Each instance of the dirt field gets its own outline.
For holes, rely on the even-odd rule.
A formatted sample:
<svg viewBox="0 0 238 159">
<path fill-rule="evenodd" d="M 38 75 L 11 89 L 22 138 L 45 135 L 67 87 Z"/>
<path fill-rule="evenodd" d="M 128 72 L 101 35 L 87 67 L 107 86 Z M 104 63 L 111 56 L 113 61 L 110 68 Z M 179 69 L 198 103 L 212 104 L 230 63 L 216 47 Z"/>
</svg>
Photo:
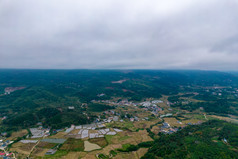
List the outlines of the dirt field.
<svg viewBox="0 0 238 159">
<path fill-rule="evenodd" d="M 100 147 L 104 147 L 107 146 L 108 143 L 107 142 L 105 138 L 95 138 L 87 140 L 91 143 L 93 143 L 99 145 Z"/>
<path fill-rule="evenodd" d="M 169 123 L 171 127 L 179 127 L 184 125 L 183 120 L 182 122 L 181 120 L 182 124 L 179 124 L 177 119 L 173 118 L 162 118 L 165 120 L 163 121 Z"/>
<path fill-rule="evenodd" d="M 51 148 L 57 145 L 53 143 L 41 142 L 37 145 L 37 147 L 42 148 L 50 149 Z"/>
<path fill-rule="evenodd" d="M 60 159 L 77 159 L 81 158 L 85 156 L 87 152 L 70 152 L 65 156 L 61 157 Z"/>
<path fill-rule="evenodd" d="M 23 137 L 23 136 L 28 134 L 28 131 L 25 129 L 17 132 L 13 132 L 9 138 L 6 139 L 8 140 L 13 140 L 19 137 Z"/>
<path fill-rule="evenodd" d="M 67 137 L 66 138 L 67 133 L 63 132 L 58 132 L 57 134 L 47 137 L 48 138 L 61 138 L 66 139 Z"/>
<path fill-rule="evenodd" d="M 140 158 L 145 155 L 145 154 L 148 150 L 148 148 L 139 148 L 141 149 L 137 150 L 138 157 Z"/>
<path fill-rule="evenodd" d="M 168 97 L 169 96 L 164 96 L 163 94 L 162 98 L 159 99 L 165 102 L 161 103 L 159 103 L 159 106 L 163 108 L 167 108 L 168 106 L 167 105 L 168 99 L 167 101 Z"/>
<path fill-rule="evenodd" d="M 135 128 L 144 128 L 145 129 L 150 127 L 150 126 L 155 124 L 163 120 L 159 119 L 154 119 L 156 120 L 148 121 L 142 121 L 134 122 L 133 124 Z"/>
<path fill-rule="evenodd" d="M 88 152 L 89 153 L 85 154 L 84 158 L 83 156 L 82 159 L 96 159 L 96 154 L 100 154 L 100 153 L 104 154 L 109 155 L 109 153 L 112 149 L 113 150 L 123 147 L 122 146 L 121 144 L 112 144 L 107 146 L 101 150 L 94 150 L 96 151 Z"/>
<path fill-rule="evenodd" d="M 10 150 L 12 151 L 16 151 L 22 154 L 28 155 L 35 144 L 34 143 L 30 143 L 26 144 L 18 142 L 18 143 L 13 144 Z"/>
<path fill-rule="evenodd" d="M 60 149 L 60 150 L 73 151 L 83 151 L 84 147 L 84 142 L 82 140 L 78 139 L 69 138 L 62 146 Z"/>
<path fill-rule="evenodd" d="M 35 148 L 31 155 L 32 156 L 38 156 L 42 157 L 46 155 L 44 154 L 50 149 L 36 148 Z"/>
<path fill-rule="evenodd" d="M 238 120 L 236 119 L 231 119 L 233 118 L 219 116 L 213 115 L 206 115 L 209 117 L 216 118 L 222 120 L 229 121 L 227 122 L 232 122 L 238 124 Z"/>
<path fill-rule="evenodd" d="M 84 147 L 85 147 L 84 151 L 92 151 L 95 150 L 100 149 L 102 148 L 98 145 L 93 143 L 91 143 L 88 141 L 84 141 Z"/>
<path fill-rule="evenodd" d="M 153 126 L 151 130 L 154 134 L 158 134 L 160 130 L 160 127 L 159 129 L 158 125 L 154 126 Z"/>
<path fill-rule="evenodd" d="M 135 145 L 140 143 L 143 142 L 148 141 L 152 141 L 152 139 L 148 136 L 148 132 L 145 130 L 141 130 L 137 132 L 135 132 L 125 131 L 121 132 L 114 136 L 110 136 L 108 135 L 106 136 L 106 140 L 107 140 L 109 144 L 116 144 L 120 143 L 121 144 L 125 144 L 129 143 L 131 144 L 135 144 Z"/>
<path fill-rule="evenodd" d="M 119 122 L 109 123 L 108 122 L 107 127 L 115 127 L 121 129 L 126 129 L 132 131 L 136 131 L 136 129 L 138 128 L 134 127 L 133 122 L 128 121 L 126 122 Z"/>
<path fill-rule="evenodd" d="M 199 122 L 201 122 L 201 120 L 197 119 L 191 119 L 182 121 L 185 125 L 186 124 L 190 123 L 195 124 Z"/>
<path fill-rule="evenodd" d="M 71 131 L 71 132 L 64 136 L 64 137 L 69 138 L 76 138 L 80 137 L 78 134 L 78 133 L 80 130 L 75 129 Z M 63 136 L 64 131 L 62 134 Z"/>
<path fill-rule="evenodd" d="M 113 158 L 116 159 L 140 159 L 148 150 L 148 148 L 142 148 L 134 152 L 124 153 L 119 153 Z"/>
</svg>

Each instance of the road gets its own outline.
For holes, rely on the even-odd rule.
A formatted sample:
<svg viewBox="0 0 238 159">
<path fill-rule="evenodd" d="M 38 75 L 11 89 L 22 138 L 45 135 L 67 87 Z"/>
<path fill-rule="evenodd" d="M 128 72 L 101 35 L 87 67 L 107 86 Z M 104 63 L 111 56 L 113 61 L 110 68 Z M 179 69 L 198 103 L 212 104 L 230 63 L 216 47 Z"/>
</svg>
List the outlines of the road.
<svg viewBox="0 0 238 159">
<path fill-rule="evenodd" d="M 40 140 L 37 141 L 39 142 L 35 143 L 37 144 L 33 146 L 28 156 L 27 157 L 28 159 L 35 148 L 40 142 Z M 45 133 L 42 139 L 44 139 L 46 137 Z"/>
<path fill-rule="evenodd" d="M 3 151 L 4 149 L 5 154 L 9 154 L 10 153 L 6 151 L 4 147 Z M 15 155 L 16 154 L 12 152 L 13 156 L 14 159 L 16 159 Z"/>
<path fill-rule="evenodd" d="M 204 116 L 206 120 L 208 120 L 205 113 L 204 112 Z"/>
</svg>

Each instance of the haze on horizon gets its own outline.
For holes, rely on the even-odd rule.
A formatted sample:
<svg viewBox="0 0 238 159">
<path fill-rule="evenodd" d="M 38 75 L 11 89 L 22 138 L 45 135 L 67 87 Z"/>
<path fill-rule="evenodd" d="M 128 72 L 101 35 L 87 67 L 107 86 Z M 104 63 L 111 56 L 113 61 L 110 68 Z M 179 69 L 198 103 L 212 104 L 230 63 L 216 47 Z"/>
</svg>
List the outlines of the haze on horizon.
<svg viewBox="0 0 238 159">
<path fill-rule="evenodd" d="M 82 1 L 84 0 L 41 0 L 37 1 L 27 0 L 2 0 L 0 3 L 0 68 L 19 68 L 42 69 L 194 69 L 217 70 L 238 70 L 238 0 L 209 0 L 205 1 L 195 0 L 180 0 L 179 2 L 175 0 L 169 0 L 165 1 L 161 0 L 133 0 L 129 1 L 123 0 L 118 1 L 104 0 L 100 1 L 92 0 Z"/>
</svg>

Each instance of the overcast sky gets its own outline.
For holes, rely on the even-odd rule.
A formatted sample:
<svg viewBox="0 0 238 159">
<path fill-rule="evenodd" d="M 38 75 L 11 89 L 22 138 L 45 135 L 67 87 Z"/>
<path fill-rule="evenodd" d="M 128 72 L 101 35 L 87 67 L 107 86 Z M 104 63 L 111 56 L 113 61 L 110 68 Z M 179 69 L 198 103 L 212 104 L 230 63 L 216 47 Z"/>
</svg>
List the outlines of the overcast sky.
<svg viewBox="0 0 238 159">
<path fill-rule="evenodd" d="M 194 69 L 217 70 L 238 70 L 238 0 L 125 0 L 0 0 L 0 68 L 53 68 L 78 69 L 82 68 L 97 69 Z"/>
</svg>

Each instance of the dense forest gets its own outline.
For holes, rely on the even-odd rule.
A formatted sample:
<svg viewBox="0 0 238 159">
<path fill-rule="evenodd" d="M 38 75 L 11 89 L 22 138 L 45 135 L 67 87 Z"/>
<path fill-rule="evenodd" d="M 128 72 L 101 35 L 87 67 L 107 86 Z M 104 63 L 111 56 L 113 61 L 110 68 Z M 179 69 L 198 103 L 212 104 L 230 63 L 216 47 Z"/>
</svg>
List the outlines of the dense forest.
<svg viewBox="0 0 238 159">
<path fill-rule="evenodd" d="M 157 158 L 172 159 L 181 159 L 192 158 L 221 159 L 225 159 L 238 158 L 238 126 L 234 124 L 228 123 L 223 121 L 219 121 L 213 120 L 214 121 L 209 121 L 200 125 L 190 126 L 183 129 L 174 134 L 169 135 L 159 134 L 161 136 L 151 144 L 152 146 L 146 154 L 141 159 L 153 159 Z"/>
</svg>

